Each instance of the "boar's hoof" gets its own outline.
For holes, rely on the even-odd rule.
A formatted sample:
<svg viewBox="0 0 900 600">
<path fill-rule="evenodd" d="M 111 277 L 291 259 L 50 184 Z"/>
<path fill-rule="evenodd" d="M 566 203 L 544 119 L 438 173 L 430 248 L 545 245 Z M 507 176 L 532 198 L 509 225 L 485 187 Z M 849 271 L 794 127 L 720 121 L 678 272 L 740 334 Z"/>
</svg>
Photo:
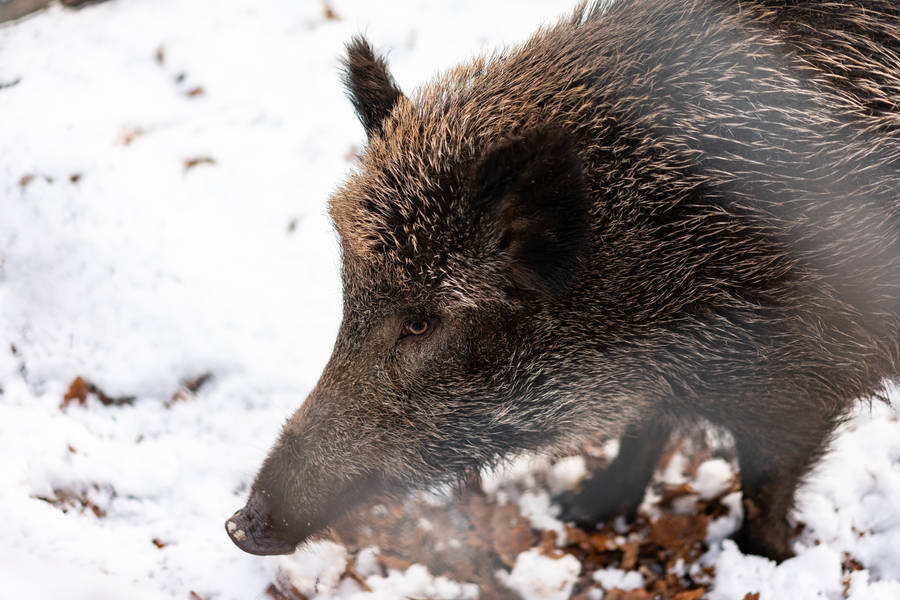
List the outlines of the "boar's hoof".
<svg viewBox="0 0 900 600">
<path fill-rule="evenodd" d="M 264 516 L 259 511 L 255 510 L 249 505 L 245 508 L 236 512 L 225 524 L 226 531 L 234 543 L 243 551 L 257 555 L 266 555 L 289 554 L 295 550 L 296 542 L 292 542 L 279 536 L 268 524 Z"/>
<path fill-rule="evenodd" d="M 564 492 L 553 499 L 562 508 L 559 517 L 564 522 L 571 523 L 580 528 L 591 531 L 597 525 L 606 521 L 615 516 L 617 511 L 612 506 L 604 506 L 599 503 L 595 502 L 593 498 L 586 498 L 581 494 L 570 492 Z"/>
<path fill-rule="evenodd" d="M 640 497 L 635 502 L 633 498 L 626 497 L 622 494 L 611 491 L 600 493 L 592 486 L 588 486 L 580 492 L 568 491 L 564 492 L 555 497 L 555 502 L 562 508 L 559 517 L 562 521 L 575 524 L 579 528 L 590 530 L 594 529 L 596 525 L 607 522 L 619 515 L 623 515 L 628 522 L 633 521 L 637 515 L 637 509 L 640 503 Z"/>
<path fill-rule="evenodd" d="M 791 533 L 790 528 L 786 523 L 768 522 L 764 519 L 745 519 L 743 526 L 733 537 L 742 553 L 762 556 L 779 563 L 795 556 L 791 546 Z"/>
</svg>

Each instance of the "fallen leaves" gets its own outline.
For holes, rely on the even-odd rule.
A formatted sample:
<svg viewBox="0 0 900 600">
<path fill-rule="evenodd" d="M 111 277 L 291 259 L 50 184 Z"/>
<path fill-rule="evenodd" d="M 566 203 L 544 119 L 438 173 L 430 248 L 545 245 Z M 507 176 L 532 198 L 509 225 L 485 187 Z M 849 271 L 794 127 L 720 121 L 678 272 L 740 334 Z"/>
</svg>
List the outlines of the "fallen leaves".
<svg viewBox="0 0 900 600">
<path fill-rule="evenodd" d="M 27 188 L 28 186 L 39 178 L 43 179 L 46 183 L 51 184 L 54 182 L 54 178 L 50 176 L 36 173 L 27 173 L 19 179 L 18 185 L 23 189 Z"/>
<path fill-rule="evenodd" d="M 63 399 L 61 407 L 64 408 L 68 407 L 70 403 L 77 400 L 80 405 L 85 406 L 91 385 L 86 380 L 79 376 L 78 375 L 71 383 Z"/>
<path fill-rule="evenodd" d="M 477 583 L 484 598 L 517 598 L 516 594 L 501 584 L 494 576 L 498 570 L 511 570 L 519 554 L 532 548 L 551 558 L 559 558 L 569 553 L 581 562 L 583 569 L 573 592 L 573 599 L 589 598 L 588 592 L 603 590 L 592 576 L 595 571 L 610 568 L 640 572 L 644 583 L 642 588 L 633 590 L 611 589 L 604 590 L 606 600 L 698 600 L 703 598 L 714 575 L 713 569 L 687 569 L 680 565 L 691 565 L 704 552 L 707 527 L 713 516 L 729 511 L 719 497 L 706 501 L 696 501 L 696 512 L 685 514 L 671 513 L 672 500 L 687 496 L 696 496 L 696 492 L 687 484 L 662 486 L 658 506 L 663 513 L 653 521 L 641 516 L 625 531 L 616 530 L 611 523 L 598 530 L 590 531 L 566 525 L 564 540 L 553 530 L 538 531 L 521 515 L 517 504 L 496 502 L 482 492 L 474 481 L 445 506 L 426 501 L 421 495 L 386 503 L 375 509 L 362 509 L 332 530 L 333 538 L 349 548 L 351 561 L 360 548 L 378 546 L 377 562 L 383 576 L 391 569 L 405 569 L 415 563 L 424 564 L 434 576 L 445 576 L 455 581 Z M 361 577 L 351 569 L 344 575 L 362 585 Z"/>
<path fill-rule="evenodd" d="M 634 569 L 637 565 L 637 560 L 640 548 L 640 542 L 637 540 L 633 540 L 625 543 L 622 547 L 623 551 L 623 555 L 621 563 L 621 568 L 626 571 Z"/>
<path fill-rule="evenodd" d="M 199 156 L 188 158 L 183 160 L 183 164 L 185 172 L 189 171 L 194 168 L 200 165 L 215 165 L 217 161 L 213 158 L 208 156 Z"/>
<path fill-rule="evenodd" d="M 705 514 L 685 514 L 681 515 L 665 514 L 650 527 L 650 541 L 662 549 L 666 553 L 659 556 L 665 556 L 670 560 L 682 559 L 688 562 L 695 560 L 701 554 L 709 520 Z"/>
<path fill-rule="evenodd" d="M 78 376 L 70 384 L 60 405 L 60 409 L 64 410 L 69 408 L 74 402 L 81 406 L 86 406 L 89 397 L 94 396 L 104 406 L 129 406 L 134 404 L 136 396 L 111 396 L 84 377 Z M 176 392 L 163 404 L 167 408 L 171 408 L 173 404 L 193 399 L 199 391 L 213 379 L 213 372 L 206 371 L 194 376 L 188 377 L 181 381 Z"/>
<path fill-rule="evenodd" d="M 89 397 L 94 396 L 104 406 L 129 406 L 134 404 L 136 396 L 111 396 L 82 376 L 78 376 L 70 384 L 60 405 L 60 409 L 66 410 L 75 402 L 80 406 L 86 406 Z M 195 397 L 198 392 L 214 378 L 212 372 L 206 371 L 198 375 L 187 378 L 181 381 L 177 390 L 164 405 L 168 409 L 175 403 L 189 400 Z"/>
<path fill-rule="evenodd" d="M 653 595 L 644 589 L 640 588 L 626 591 L 618 588 L 613 588 L 604 595 L 604 600 L 653 600 Z"/>
<path fill-rule="evenodd" d="M 392 569 L 404 570 L 415 563 L 425 564 L 432 574 L 461 582 L 473 582 L 479 585 L 482 598 L 518 598 L 494 577 L 497 569 L 511 569 L 519 553 L 535 546 L 539 537 L 515 505 L 492 502 L 480 490 L 472 488 L 461 491 L 458 498 L 445 506 L 428 502 L 419 494 L 400 501 L 387 501 L 373 509 L 361 509 L 333 528 L 332 536 L 351 550 L 351 557 L 362 548 L 376 546 L 381 549 L 376 560 L 383 576 Z M 357 580 L 349 571 L 346 576 Z"/>
<path fill-rule="evenodd" d="M 122 131 L 119 137 L 119 143 L 126 146 L 132 144 L 137 138 L 143 136 L 148 132 L 144 129 L 139 127 L 125 127 Z"/>
<path fill-rule="evenodd" d="M 703 553 L 708 517 L 704 514 L 676 515 L 665 513 L 652 524 L 641 518 L 630 524 L 628 533 L 618 534 L 609 523 L 600 531 L 587 532 L 574 527 L 566 527 L 568 543 L 560 549 L 574 556 L 582 562 L 585 573 L 575 590 L 580 591 L 596 589 L 599 585 L 589 576 L 595 571 L 612 567 L 627 571 L 638 571 L 644 578 L 644 588 L 640 590 L 607 590 L 606 598 L 634 599 L 657 598 L 668 600 L 688 600 L 702 596 L 701 582 L 688 575 L 677 575 L 675 566 L 678 561 L 692 562 Z M 695 596 L 685 594 L 700 594 Z"/>
<path fill-rule="evenodd" d="M 26 173 L 20 177 L 18 184 L 23 190 L 38 179 L 43 179 L 47 184 L 54 184 L 54 177 L 45 174 L 33 173 Z M 72 173 L 66 178 L 70 183 L 75 184 L 79 183 L 83 176 L 81 173 Z"/>
<path fill-rule="evenodd" d="M 634 521 L 616 528 L 612 521 L 593 531 L 565 525 L 561 537 L 555 530 L 536 530 L 514 502 L 499 502 L 484 493 L 475 477 L 444 504 L 419 493 L 359 509 L 331 528 L 331 538 L 348 548 L 348 568 L 343 576 L 366 590 L 367 580 L 352 568 L 361 549 L 376 547 L 376 571 L 385 577 L 391 569 L 404 570 L 416 563 L 426 566 L 431 574 L 460 582 L 476 583 L 483 598 L 516 599 L 519 595 L 502 584 L 495 574 L 513 569 L 518 555 L 535 547 L 546 557 L 559 559 L 569 553 L 583 565 L 572 593 L 573 600 L 588 600 L 601 592 L 606 600 L 699 600 L 705 597 L 715 575 L 714 566 L 701 567 L 696 561 L 705 551 L 707 530 L 711 521 L 729 513 L 729 506 L 722 500 L 739 488 L 736 481 L 711 499 L 701 499 L 689 483 L 653 483 L 656 496 L 654 519 L 642 514 Z M 662 473 L 669 459 L 679 453 L 687 458 L 682 472 L 688 481 L 697 476 L 699 465 L 714 456 L 710 444 L 700 439 L 687 438 L 672 445 L 658 467 Z M 593 574 L 605 569 L 619 569 L 627 573 L 640 573 L 643 586 L 637 589 L 603 588 Z M 286 576 L 270 585 L 269 595 L 276 600 L 302 600 L 289 585 Z M 606 467 L 606 456 L 595 448 L 584 456 L 593 469 Z M 536 481 L 528 485 L 547 486 L 545 474 L 535 474 Z M 848 558 L 844 565 L 853 570 L 854 561 Z M 745 600 L 760 600 L 749 593 Z"/>
<path fill-rule="evenodd" d="M 530 523 L 519 514 L 517 507 L 511 504 L 495 505 L 490 516 L 490 537 L 492 541 L 493 550 L 506 566 L 512 568 L 515 563 L 518 554 L 532 547 L 537 542 L 538 537 L 531 528 Z"/>
<path fill-rule="evenodd" d="M 207 371 L 196 376 L 187 378 L 181 382 L 178 389 L 165 404 L 168 409 L 175 403 L 189 400 L 194 398 L 201 388 L 205 386 L 213 377 L 212 372 Z"/>
<path fill-rule="evenodd" d="M 335 11 L 332 6 L 327 2 L 323 2 L 323 15 L 326 21 L 339 21 L 341 18 Z"/>
<path fill-rule="evenodd" d="M 95 498 L 104 503 L 111 502 L 116 496 L 115 490 L 110 486 L 102 486 L 96 484 L 81 490 L 54 488 L 52 496 L 37 495 L 33 497 L 60 509 L 65 515 L 74 510 L 81 514 L 89 512 L 98 518 L 104 518 L 107 513 L 107 509 L 100 506 Z M 106 501 L 96 497 L 105 497 Z"/>
<path fill-rule="evenodd" d="M 134 396 L 122 396 L 116 397 L 110 396 L 91 382 L 78 375 L 71 383 L 63 398 L 60 409 L 67 409 L 73 402 L 77 402 L 81 406 L 85 406 L 89 396 L 93 395 L 105 406 L 114 406 L 133 405 L 135 398 Z"/>
<path fill-rule="evenodd" d="M 856 571 L 864 570 L 864 566 L 847 552 L 842 552 L 842 560 L 841 564 L 842 570 L 842 576 L 841 580 L 842 584 L 844 597 L 849 597 L 851 581 L 851 574 Z"/>
<path fill-rule="evenodd" d="M 364 577 L 357 572 L 353 567 L 351 563 L 348 562 L 345 571 L 344 576 L 349 578 L 356 582 L 363 590 L 370 593 L 373 589 L 369 586 Z"/>
<path fill-rule="evenodd" d="M 213 378 L 213 373 L 209 371 L 206 371 L 196 376 L 188 378 L 182 382 L 182 386 L 190 392 L 195 394 Z"/>
<path fill-rule="evenodd" d="M 702 587 L 691 590 L 687 590 L 679 593 L 675 595 L 673 600 L 698 600 L 702 598 L 706 592 L 706 589 Z"/>
</svg>

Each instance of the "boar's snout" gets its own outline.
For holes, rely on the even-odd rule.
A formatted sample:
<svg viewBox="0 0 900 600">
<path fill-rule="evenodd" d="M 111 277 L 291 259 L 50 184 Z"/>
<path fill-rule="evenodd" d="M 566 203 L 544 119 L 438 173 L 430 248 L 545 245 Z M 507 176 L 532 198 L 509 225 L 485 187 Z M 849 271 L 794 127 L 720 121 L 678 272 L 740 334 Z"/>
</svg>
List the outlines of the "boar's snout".
<svg viewBox="0 0 900 600">
<path fill-rule="evenodd" d="M 238 547 L 246 552 L 257 555 L 266 555 L 289 554 L 293 552 L 299 542 L 303 540 L 304 536 L 291 530 L 286 523 L 278 523 L 266 508 L 264 499 L 260 493 L 252 493 L 245 507 L 237 511 L 225 523 L 226 530 L 229 536 Z"/>
</svg>

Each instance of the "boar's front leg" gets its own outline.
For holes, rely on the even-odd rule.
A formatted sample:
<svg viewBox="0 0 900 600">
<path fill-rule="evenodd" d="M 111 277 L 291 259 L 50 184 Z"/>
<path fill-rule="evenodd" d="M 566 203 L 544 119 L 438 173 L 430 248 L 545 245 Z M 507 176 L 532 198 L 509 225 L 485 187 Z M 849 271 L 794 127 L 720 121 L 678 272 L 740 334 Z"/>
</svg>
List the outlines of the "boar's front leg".
<svg viewBox="0 0 900 600">
<path fill-rule="evenodd" d="M 791 548 L 792 528 L 788 520 L 796 489 L 802 478 L 825 449 L 827 441 L 839 420 L 838 416 L 820 415 L 812 408 L 805 411 L 787 410 L 776 410 L 764 415 L 743 415 L 742 421 L 727 424 L 734 437 L 738 458 L 745 516 L 743 526 L 733 537 L 743 552 L 764 556 L 780 562 L 795 555 Z"/>
<path fill-rule="evenodd" d="M 664 418 L 655 418 L 643 423 L 630 425 L 620 440 L 619 452 L 607 468 L 595 474 L 583 484 L 581 491 L 564 493 L 557 500 L 562 506 L 561 519 L 589 528 L 618 514 L 624 514 L 628 520 L 633 520 L 661 454 L 669 440 L 671 425 Z"/>
</svg>

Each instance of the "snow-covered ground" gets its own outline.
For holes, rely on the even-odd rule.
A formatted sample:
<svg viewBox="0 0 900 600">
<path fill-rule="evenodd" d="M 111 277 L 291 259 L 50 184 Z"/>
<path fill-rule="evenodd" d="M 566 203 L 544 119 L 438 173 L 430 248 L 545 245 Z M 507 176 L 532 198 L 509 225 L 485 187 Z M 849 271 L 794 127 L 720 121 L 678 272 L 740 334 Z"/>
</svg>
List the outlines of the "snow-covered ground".
<svg viewBox="0 0 900 600">
<path fill-rule="evenodd" d="M 476 52 L 524 39 L 530 31 L 571 9 L 572 0 L 405 2 L 333 1 L 331 16 L 318 0 L 115 0 L 77 11 L 55 9 L 0 27 L 0 516 L 0 598 L 126 598 L 232 599 L 265 597 L 270 582 L 285 576 L 303 593 L 321 598 L 468 598 L 478 594 L 475 586 L 433 577 L 421 565 L 382 574 L 364 552 L 353 560 L 371 593 L 344 575 L 348 554 L 340 544 L 320 543 L 288 557 L 262 558 L 241 553 L 224 534 L 223 519 L 242 503 L 249 483 L 284 419 L 302 402 L 328 356 L 341 309 L 336 244 L 324 211 L 327 196 L 347 171 L 364 135 L 337 80 L 342 43 L 361 30 L 389 54 L 393 72 L 405 90 Z M 742 554 L 725 537 L 736 525 L 740 504 L 732 497 L 733 513 L 709 525 L 708 551 L 694 567 L 715 566 L 709 598 L 729 599 L 760 591 L 761 598 L 900 599 L 900 425 L 894 410 L 878 405 L 862 408 L 835 443 L 835 449 L 799 495 L 798 519 L 805 523 L 796 558 L 779 565 Z M 553 559 L 533 548 L 519 555 L 511 572 L 498 577 L 530 598 L 565 598 L 581 568 L 571 555 Z M 509 498 L 508 486 L 529 478 L 520 468 L 488 483 L 490 496 L 515 502 L 537 530 L 559 528 L 541 487 Z M 699 468 L 691 483 L 701 498 L 727 486 L 731 467 L 715 458 Z M 135 396 L 124 406 L 104 406 L 95 395 L 60 408 L 71 382 L 81 375 L 112 398 Z M 640 587 L 644 575 L 609 568 L 592 576 L 602 589 Z M 578 462 L 553 467 L 549 485 L 566 485 Z M 663 477 L 678 482 L 680 462 L 673 459 Z M 188 389 L 204 374 L 212 377 L 194 393 Z"/>
</svg>

